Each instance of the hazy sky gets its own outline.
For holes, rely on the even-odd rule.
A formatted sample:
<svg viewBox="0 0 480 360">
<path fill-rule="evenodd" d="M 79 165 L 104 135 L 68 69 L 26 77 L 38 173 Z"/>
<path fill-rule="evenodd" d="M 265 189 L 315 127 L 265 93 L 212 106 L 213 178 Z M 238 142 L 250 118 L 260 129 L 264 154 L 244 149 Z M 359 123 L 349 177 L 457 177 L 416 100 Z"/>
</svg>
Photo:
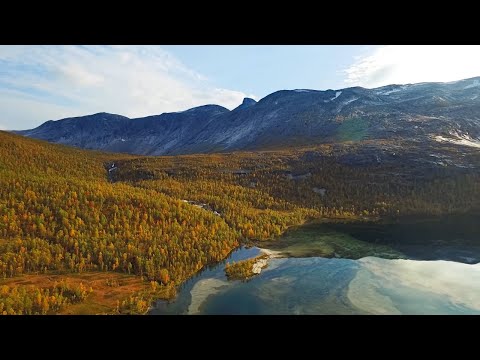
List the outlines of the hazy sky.
<svg viewBox="0 0 480 360">
<path fill-rule="evenodd" d="M 100 112 L 108 112 L 134 117 L 178 111 L 205 104 L 219 104 L 231 109 L 239 105 L 244 97 L 251 97 L 257 100 L 279 89 L 335 89 L 353 86 L 375 87 L 393 83 L 408 83 L 428 81 L 452 81 L 480 75 L 480 46 L 241 46 L 183 46 L 0 46 L 0 129 L 24 129 L 36 127 L 45 121 Z"/>
</svg>

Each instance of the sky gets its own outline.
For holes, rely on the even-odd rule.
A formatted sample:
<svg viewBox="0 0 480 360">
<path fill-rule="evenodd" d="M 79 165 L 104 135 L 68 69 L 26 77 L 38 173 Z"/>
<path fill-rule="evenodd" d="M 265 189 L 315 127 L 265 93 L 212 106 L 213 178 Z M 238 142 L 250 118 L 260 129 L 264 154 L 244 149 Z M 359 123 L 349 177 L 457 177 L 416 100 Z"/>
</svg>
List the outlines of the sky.
<svg viewBox="0 0 480 360">
<path fill-rule="evenodd" d="M 352 86 L 377 87 L 393 83 L 398 84 L 433 81 L 445 82 L 480 76 L 480 46 L 420 46 L 321 45 L 313 46 L 222 45 L 114 46 L 80 46 L 0 45 L 0 130 L 19 130 L 33 128 L 47 121 L 102 112 L 106 112 L 136 117 L 179 111 L 206 104 L 217 104 L 233 110 L 247 96 L 257 101 L 275 91 L 286 89 L 339 89 Z"/>
</svg>

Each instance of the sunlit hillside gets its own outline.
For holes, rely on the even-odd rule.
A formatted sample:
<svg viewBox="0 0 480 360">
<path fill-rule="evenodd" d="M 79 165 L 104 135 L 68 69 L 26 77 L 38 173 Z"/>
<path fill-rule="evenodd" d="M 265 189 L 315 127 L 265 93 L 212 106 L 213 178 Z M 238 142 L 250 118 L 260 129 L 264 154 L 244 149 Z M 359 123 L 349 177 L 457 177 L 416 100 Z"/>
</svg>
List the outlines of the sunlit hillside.
<svg viewBox="0 0 480 360">
<path fill-rule="evenodd" d="M 411 156 L 420 151 L 412 145 L 400 146 L 392 161 L 386 158 L 376 164 L 362 165 L 362 158 L 370 144 L 323 145 L 304 149 L 289 149 L 267 152 L 177 156 L 173 157 L 138 157 L 81 150 L 30 139 L 0 131 L 0 276 L 0 313 L 13 314 L 145 312 L 153 295 L 165 298 L 173 296 L 177 286 L 204 267 L 222 260 L 241 243 L 276 239 L 290 226 L 314 220 L 329 221 L 333 219 L 353 220 L 386 219 L 412 215 L 432 215 L 478 211 L 480 202 L 479 174 L 476 169 L 466 172 L 460 168 L 412 161 Z M 446 157 L 457 154 L 457 147 L 439 144 L 436 150 Z M 462 157 L 472 163 L 478 160 L 478 153 L 466 151 Z"/>
<path fill-rule="evenodd" d="M 207 264 L 222 259 L 238 244 L 237 236 L 220 217 L 153 190 L 139 189 L 126 184 L 113 184 L 108 182 L 105 164 L 113 156 L 65 148 L 0 132 L 0 238 L 0 275 L 4 278 L 17 277 L 27 274 L 58 274 L 81 273 L 90 271 L 113 272 L 140 275 L 146 280 L 158 282 L 163 285 L 178 284 Z M 0 311 L 10 313 L 27 313 L 38 312 L 27 296 L 21 295 L 25 300 L 25 304 L 8 300 L 11 289 L 1 288 Z M 54 293 L 53 288 L 41 296 L 46 298 Z M 52 287 L 46 281 L 44 287 Z M 128 158 L 121 155 L 114 158 Z"/>
</svg>

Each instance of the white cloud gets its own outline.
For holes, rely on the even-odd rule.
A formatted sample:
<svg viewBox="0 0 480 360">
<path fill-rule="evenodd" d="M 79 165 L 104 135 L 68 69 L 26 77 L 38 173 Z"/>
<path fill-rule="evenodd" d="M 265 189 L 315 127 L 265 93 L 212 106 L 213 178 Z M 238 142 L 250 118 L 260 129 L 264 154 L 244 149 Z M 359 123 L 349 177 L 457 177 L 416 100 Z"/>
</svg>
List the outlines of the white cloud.
<svg viewBox="0 0 480 360">
<path fill-rule="evenodd" d="M 471 77 L 480 76 L 480 46 L 474 45 L 465 46 L 461 45 L 438 46 L 428 45 L 418 45 L 404 46 L 397 45 L 393 46 L 383 46 L 375 49 L 372 53 L 357 58 L 355 62 L 343 71 L 346 76 L 345 85 L 352 86 L 377 87 L 389 84 L 400 84 L 422 82 L 445 82 L 458 80 Z"/>
<path fill-rule="evenodd" d="M 209 79 L 184 65 L 170 53 L 157 46 L 0 46 L 0 65 L 3 69 L 0 79 L 0 108 L 2 108 L 1 121 L 13 129 L 21 129 L 35 127 L 47 120 L 106 111 L 132 117 L 137 117 L 176 111 L 182 111 L 192 107 L 208 104 L 218 104 L 231 109 L 239 105 L 245 96 L 257 98 L 239 91 L 218 88 Z"/>
<path fill-rule="evenodd" d="M 95 74 L 87 70 L 81 65 L 77 63 L 72 63 L 60 67 L 60 69 L 64 74 L 67 79 L 71 80 L 73 85 L 88 86 L 100 85 L 105 79 L 101 76 Z"/>
<path fill-rule="evenodd" d="M 0 116 L 1 126 L 9 130 L 18 130 L 35 127 L 39 125 L 43 122 L 49 119 L 59 119 L 71 116 L 79 115 L 79 113 L 71 108 L 37 100 L 33 97 L 24 96 L 23 94 L 12 91 L 0 91 Z"/>
</svg>

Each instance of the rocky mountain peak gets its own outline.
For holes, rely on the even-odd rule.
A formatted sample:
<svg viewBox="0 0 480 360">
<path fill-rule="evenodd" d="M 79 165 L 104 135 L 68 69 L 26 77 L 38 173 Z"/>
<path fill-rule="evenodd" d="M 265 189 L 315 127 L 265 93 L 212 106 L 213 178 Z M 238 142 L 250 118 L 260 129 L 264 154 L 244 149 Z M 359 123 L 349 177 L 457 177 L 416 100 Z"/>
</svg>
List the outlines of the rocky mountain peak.
<svg viewBox="0 0 480 360">
<path fill-rule="evenodd" d="M 256 104 L 257 103 L 254 99 L 246 97 L 245 99 L 244 97 L 242 104 L 237 107 L 236 109 L 242 109 L 247 108 Z"/>
</svg>

